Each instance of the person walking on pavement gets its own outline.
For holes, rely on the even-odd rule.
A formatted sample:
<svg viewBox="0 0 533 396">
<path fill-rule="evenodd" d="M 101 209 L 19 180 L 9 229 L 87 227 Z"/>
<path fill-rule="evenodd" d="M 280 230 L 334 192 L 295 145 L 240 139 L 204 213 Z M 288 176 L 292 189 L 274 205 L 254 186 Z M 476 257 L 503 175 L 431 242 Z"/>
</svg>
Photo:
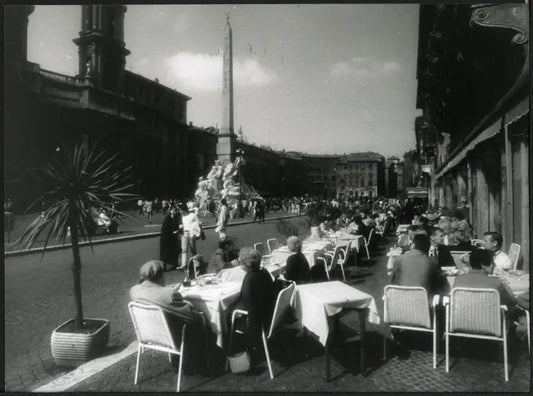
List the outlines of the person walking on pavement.
<svg viewBox="0 0 533 396">
<path fill-rule="evenodd" d="M 220 240 L 225 238 L 226 236 L 226 229 L 228 224 L 229 216 L 229 210 L 226 199 L 222 198 L 220 202 L 221 205 L 219 211 L 217 223 L 217 226 L 215 230 L 218 234 Z"/>
<path fill-rule="evenodd" d="M 154 205 L 152 200 L 146 200 L 144 205 L 144 209 L 147 215 L 149 224 L 153 223 L 152 222 L 153 207 Z"/>
<path fill-rule="evenodd" d="M 180 237 L 182 233 L 182 228 L 183 228 L 181 216 L 175 206 L 172 206 L 168 215 L 164 219 L 162 224 L 160 240 L 160 259 L 164 264 L 164 269 L 168 264 L 171 269 L 176 269 L 178 265 L 181 249 Z"/>
<path fill-rule="evenodd" d="M 187 266 L 189 258 L 196 255 L 197 252 L 196 247 L 196 240 L 200 238 L 201 230 L 201 223 L 197 215 L 193 202 L 188 202 L 187 205 L 182 205 L 182 215 L 183 233 L 181 237 L 181 264 L 180 268 L 184 268 Z"/>
</svg>

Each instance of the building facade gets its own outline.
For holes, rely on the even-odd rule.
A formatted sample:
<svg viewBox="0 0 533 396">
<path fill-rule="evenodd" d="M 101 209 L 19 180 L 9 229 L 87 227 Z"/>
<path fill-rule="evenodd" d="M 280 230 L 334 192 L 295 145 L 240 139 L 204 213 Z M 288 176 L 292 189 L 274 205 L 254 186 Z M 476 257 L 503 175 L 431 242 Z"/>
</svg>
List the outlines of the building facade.
<svg viewBox="0 0 533 396">
<path fill-rule="evenodd" d="M 417 149 L 421 167 L 428 176 L 426 180 L 434 198 L 441 205 L 453 211 L 465 200 L 469 208 L 470 221 L 479 237 L 486 231 L 498 231 L 504 236 L 504 251 L 514 242 L 520 244 L 524 265 L 528 268 L 529 258 L 529 73 L 529 4 L 451 5 L 421 5 L 419 31 L 417 107 L 424 113 L 416 124 Z"/>
<path fill-rule="evenodd" d="M 336 197 L 336 167 L 339 156 L 335 155 L 320 155 L 302 154 L 301 158 L 305 172 L 305 177 L 308 193 L 330 199 Z"/>
<path fill-rule="evenodd" d="M 380 154 L 368 152 L 369 153 L 356 153 L 340 156 L 338 159 L 336 169 L 336 195 L 339 199 L 356 198 L 363 196 L 366 197 L 375 197 L 386 193 L 385 186 L 385 158 Z"/>
</svg>

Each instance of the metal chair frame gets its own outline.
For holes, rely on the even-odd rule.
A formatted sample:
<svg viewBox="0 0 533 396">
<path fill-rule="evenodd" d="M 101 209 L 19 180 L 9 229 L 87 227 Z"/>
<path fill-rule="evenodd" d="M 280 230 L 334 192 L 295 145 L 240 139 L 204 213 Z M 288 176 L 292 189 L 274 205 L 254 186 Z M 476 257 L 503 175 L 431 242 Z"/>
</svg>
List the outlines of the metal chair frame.
<svg viewBox="0 0 533 396">
<path fill-rule="evenodd" d="M 370 259 L 369 248 L 368 249 L 372 237 L 374 232 L 374 228 L 373 227 L 370 231 L 368 238 L 368 241 L 364 236 L 363 239 L 367 255 L 367 259 Z"/>
<path fill-rule="evenodd" d="M 496 315 L 499 319 L 498 327 L 501 329 L 502 336 L 488 335 L 465 332 L 454 332 L 450 331 L 450 324 L 453 318 L 450 312 L 451 308 L 455 303 L 454 294 L 459 291 L 469 291 L 475 293 L 496 294 L 498 298 L 497 300 L 500 301 L 500 294 L 496 289 L 476 288 L 466 288 L 458 287 L 451 290 L 449 298 L 448 296 L 444 297 L 443 302 L 446 309 L 446 317 L 445 338 L 446 350 L 445 354 L 446 364 L 446 372 L 449 373 L 449 341 L 450 337 L 457 337 L 474 338 L 490 340 L 501 342 L 503 343 L 504 359 L 504 371 L 505 381 L 508 381 L 508 366 L 507 337 L 505 313 L 507 309 L 506 305 L 494 306 L 494 309 L 498 309 L 500 315 Z M 465 301 L 461 301 L 461 305 L 464 306 Z"/>
<path fill-rule="evenodd" d="M 519 244 L 513 243 L 510 245 L 509 252 L 509 256 L 512 261 L 513 265 L 512 269 L 516 270 L 519 259 L 521 247 Z"/>
<path fill-rule="evenodd" d="M 279 242 L 277 238 L 272 238 L 267 240 L 267 244 L 268 250 L 270 255 L 272 255 L 273 251 L 279 247 Z"/>
<path fill-rule="evenodd" d="M 262 259 L 267 258 L 271 258 L 272 256 L 272 254 L 264 254 L 267 250 L 262 242 L 259 242 L 254 244 L 254 249 L 259 252 L 259 253 L 262 257 Z"/>
<path fill-rule="evenodd" d="M 387 307 L 387 292 L 392 289 L 410 291 L 423 291 L 426 295 L 426 304 L 428 311 L 427 310 L 428 317 L 430 314 L 430 308 L 432 308 L 433 314 L 433 320 L 427 318 L 431 325 L 430 329 L 426 327 L 413 326 L 398 324 L 389 324 L 389 327 L 399 329 L 414 331 L 430 332 L 433 336 L 433 368 L 437 368 L 437 328 L 436 307 L 439 303 L 440 299 L 440 295 L 435 295 L 430 303 L 428 294 L 426 289 L 422 287 L 412 287 L 391 285 L 387 285 L 384 289 L 383 302 L 384 300 L 384 322 L 387 323 L 389 314 Z M 386 360 L 386 347 L 387 339 L 384 333 L 383 335 L 383 360 Z"/>
<path fill-rule="evenodd" d="M 181 331 L 181 339 L 179 349 L 176 345 L 172 336 L 163 309 L 155 305 L 143 304 L 136 302 L 129 302 L 128 307 L 138 340 L 138 348 L 134 384 L 138 384 L 138 377 L 140 365 L 140 359 L 145 349 L 151 349 L 168 353 L 169 361 L 171 361 L 171 354 L 180 356 L 177 382 L 177 392 L 181 391 L 180 390 L 181 379 L 184 354 L 185 336 L 187 324 L 183 324 Z M 160 341 L 161 345 L 144 340 L 139 326 L 146 326 L 146 321 L 138 321 L 136 310 L 152 311 L 162 326 L 163 337 Z"/>
<path fill-rule="evenodd" d="M 280 327 L 280 323 L 278 319 L 282 318 L 287 309 L 290 309 L 290 305 L 295 289 L 295 282 L 290 282 L 292 283 L 280 291 L 277 297 L 268 332 L 267 334 L 263 326 L 261 330 L 262 341 L 265 353 L 270 376 L 271 379 L 275 379 L 272 368 L 268 346 L 268 342 L 276 333 Z M 249 312 L 237 309 L 233 311 L 232 316 L 230 334 L 230 338 L 228 346 L 228 355 L 226 359 L 226 370 L 228 369 L 229 363 L 229 354 L 231 350 L 234 331 L 242 334 L 242 332 L 234 329 L 235 319 L 238 317 L 247 316 Z M 281 300 L 286 293 L 290 293 L 290 297 L 286 306 L 281 306 Z"/>
</svg>

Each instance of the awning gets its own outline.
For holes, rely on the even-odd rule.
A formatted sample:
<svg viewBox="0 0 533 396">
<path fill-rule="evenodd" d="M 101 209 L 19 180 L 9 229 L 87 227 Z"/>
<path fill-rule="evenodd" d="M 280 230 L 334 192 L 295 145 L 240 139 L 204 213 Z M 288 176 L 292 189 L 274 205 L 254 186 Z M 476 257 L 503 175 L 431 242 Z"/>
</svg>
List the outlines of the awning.
<svg viewBox="0 0 533 396">
<path fill-rule="evenodd" d="M 416 197 L 423 198 L 427 198 L 428 196 L 428 189 L 424 187 L 407 187 L 406 190 L 407 197 L 412 198 Z"/>
<path fill-rule="evenodd" d="M 453 158 L 434 176 L 436 181 L 466 158 L 466 157 L 476 146 L 498 134 L 501 130 L 502 122 L 502 117 L 500 117 L 490 126 L 477 136 Z M 519 103 L 505 114 L 505 125 L 507 126 L 521 118 L 529 112 L 529 98 L 526 98 Z"/>
</svg>

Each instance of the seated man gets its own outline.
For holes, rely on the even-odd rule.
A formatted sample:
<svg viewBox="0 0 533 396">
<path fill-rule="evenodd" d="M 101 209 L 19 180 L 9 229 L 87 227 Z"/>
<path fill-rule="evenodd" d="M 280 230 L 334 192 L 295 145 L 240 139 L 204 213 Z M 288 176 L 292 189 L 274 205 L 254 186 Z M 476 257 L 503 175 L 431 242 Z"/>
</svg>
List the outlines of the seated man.
<svg viewBox="0 0 533 396">
<path fill-rule="evenodd" d="M 432 231 L 430 236 L 431 246 L 429 252 L 429 257 L 433 258 L 433 259 L 439 267 L 448 266 L 455 266 L 454 260 L 450 253 L 450 249 L 444 245 L 444 233 L 442 229 L 435 227 Z"/>
<path fill-rule="evenodd" d="M 484 235 L 485 249 L 492 253 L 493 261 L 495 268 L 499 270 L 506 270 L 513 269 L 513 264 L 511 260 L 508 255 L 501 250 L 503 242 L 503 238 L 501 234 L 497 232 L 486 232 Z"/>
<path fill-rule="evenodd" d="M 181 334 L 180 332 L 182 324 L 187 324 L 186 341 L 189 350 L 196 351 L 201 350 L 201 342 L 204 335 L 204 318 L 202 312 L 197 310 L 190 302 L 184 300 L 176 287 L 165 287 L 163 275 L 164 269 L 164 262 L 157 260 L 151 260 L 142 265 L 140 271 L 140 280 L 139 284 L 132 287 L 129 292 L 130 300 L 141 303 L 157 305 L 162 308 L 166 315 L 169 327 L 175 342 L 179 345 L 181 341 Z M 191 363 L 197 363 L 200 359 L 192 358 L 194 353 L 185 355 L 191 356 L 190 360 L 184 362 L 186 370 L 190 369 Z M 177 367 L 174 363 L 180 363 L 178 358 L 175 362 L 173 359 L 173 367 Z"/>
<path fill-rule="evenodd" d="M 470 254 L 470 265 L 472 270 L 468 273 L 458 276 L 454 283 L 454 287 L 485 288 L 495 289 L 499 291 L 501 304 L 507 306 L 508 310 L 508 314 L 512 314 L 516 308 L 517 301 L 509 287 L 498 278 L 488 276 L 491 271 L 492 264 L 492 255 L 488 250 L 476 249 Z"/>
<path fill-rule="evenodd" d="M 441 280 L 438 272 L 438 268 L 434 261 L 428 257 L 428 253 L 430 246 L 430 241 L 428 236 L 423 234 L 414 234 L 411 246 L 411 250 L 407 253 L 403 255 L 394 257 L 393 267 L 391 273 L 391 284 L 402 286 L 417 286 L 424 287 L 429 294 L 434 294 L 441 286 Z"/>
</svg>

